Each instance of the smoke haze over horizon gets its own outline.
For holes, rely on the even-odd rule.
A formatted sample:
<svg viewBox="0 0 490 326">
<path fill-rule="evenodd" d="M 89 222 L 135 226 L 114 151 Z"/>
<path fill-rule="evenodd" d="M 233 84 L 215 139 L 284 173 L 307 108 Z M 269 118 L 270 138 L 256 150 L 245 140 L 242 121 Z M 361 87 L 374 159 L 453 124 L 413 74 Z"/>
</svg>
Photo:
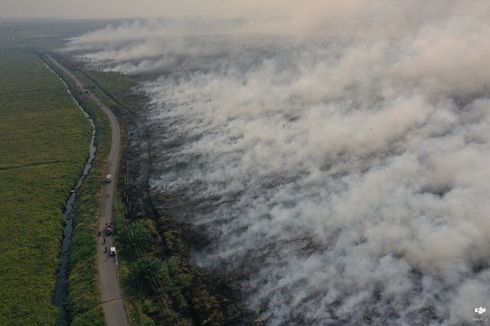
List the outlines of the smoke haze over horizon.
<svg viewBox="0 0 490 326">
<path fill-rule="evenodd" d="M 162 17 L 170 18 L 181 17 L 226 18 L 260 17 L 265 18 L 278 17 L 289 13 L 289 10 L 296 4 L 291 0 L 270 0 L 265 2 L 256 0 L 237 0 L 226 2 L 219 0 L 181 0 L 177 1 L 169 0 L 107 0 L 103 1 L 91 0 L 45 0 L 41 1 L 35 0 L 0 0 L 0 17 L 21 18 L 38 18 L 42 17 L 49 18 L 128 18 L 139 18 Z"/>
<path fill-rule="evenodd" d="M 135 75 L 144 80 L 140 87 L 151 99 L 148 115 L 157 152 L 151 187 L 156 191 L 188 197 L 193 207 L 178 217 L 206 231 L 212 243 L 195 254 L 195 261 L 205 269 L 247 274 L 242 284 L 249 306 L 271 325 L 303 324 L 308 325 L 342 324 L 459 325 L 472 322 L 475 307 L 484 306 L 490 297 L 490 97 L 490 65 L 486 62 L 490 55 L 490 5 L 485 1 L 381 1 L 373 3 L 366 0 L 322 1 L 308 0 L 300 7 L 289 2 L 285 9 L 291 20 L 224 20 L 204 19 L 190 23 L 157 19 L 133 21 L 109 27 L 70 40 L 64 50 L 97 69 Z"/>
</svg>

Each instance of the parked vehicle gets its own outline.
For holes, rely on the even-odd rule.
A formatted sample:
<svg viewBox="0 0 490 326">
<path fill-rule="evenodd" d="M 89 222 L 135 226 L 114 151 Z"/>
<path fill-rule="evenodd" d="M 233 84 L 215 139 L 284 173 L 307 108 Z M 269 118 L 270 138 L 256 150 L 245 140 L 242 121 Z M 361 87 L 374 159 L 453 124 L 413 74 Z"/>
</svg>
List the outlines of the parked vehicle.
<svg viewBox="0 0 490 326">
<path fill-rule="evenodd" d="M 107 223 L 109 224 L 106 224 L 104 231 L 105 231 L 105 234 L 109 236 L 110 235 L 113 233 L 113 227 L 111 223 Z"/>
</svg>

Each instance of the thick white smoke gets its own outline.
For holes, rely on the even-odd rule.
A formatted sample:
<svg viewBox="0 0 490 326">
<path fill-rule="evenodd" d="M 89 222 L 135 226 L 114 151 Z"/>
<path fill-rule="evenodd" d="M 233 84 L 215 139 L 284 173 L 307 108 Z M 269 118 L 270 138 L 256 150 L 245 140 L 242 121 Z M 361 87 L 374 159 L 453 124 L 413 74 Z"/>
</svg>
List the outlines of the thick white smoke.
<svg viewBox="0 0 490 326">
<path fill-rule="evenodd" d="M 213 242 L 195 258 L 203 267 L 248 273 L 248 280 L 243 282 L 249 306 L 272 325 L 299 324 L 315 325 L 340 324 L 460 325 L 474 320 L 474 308 L 487 305 L 490 295 L 490 101 L 487 94 L 490 83 L 490 19 L 490 5 L 485 1 L 378 1 L 309 1 L 305 4 L 306 10 L 290 5 L 298 12 L 281 34 L 278 22 L 208 24 L 207 28 L 181 29 L 177 37 L 168 23 L 158 21 L 132 23 L 87 34 L 71 41 L 67 48 L 96 67 L 114 71 L 149 76 L 142 89 L 153 99 L 150 114 L 158 141 L 155 145 L 161 152 L 152 183 L 154 190 L 186 195 L 196 206 L 185 218 L 208 231 Z M 257 34 L 262 23 L 267 34 Z"/>
</svg>

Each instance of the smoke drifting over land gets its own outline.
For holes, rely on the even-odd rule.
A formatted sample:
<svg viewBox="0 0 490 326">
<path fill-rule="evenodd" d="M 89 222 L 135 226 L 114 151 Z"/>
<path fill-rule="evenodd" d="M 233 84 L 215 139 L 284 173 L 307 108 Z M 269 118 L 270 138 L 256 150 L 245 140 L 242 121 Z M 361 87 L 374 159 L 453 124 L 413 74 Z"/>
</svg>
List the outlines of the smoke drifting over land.
<svg viewBox="0 0 490 326">
<path fill-rule="evenodd" d="M 490 83 L 490 19 L 490 5 L 485 1 L 323 1 L 309 1 L 300 6 L 290 5 L 292 17 L 286 26 L 280 20 L 195 22 L 193 26 L 167 21 L 133 22 L 91 33 L 70 41 L 67 49 L 90 64 L 101 69 L 148 77 L 142 87 L 152 99 L 151 118 L 161 152 L 152 184 L 154 189 L 187 196 L 194 203 L 193 211 L 181 216 L 197 226 L 205 228 L 213 241 L 195 257 L 204 268 L 246 273 L 249 280 L 243 282 L 249 305 L 271 324 L 389 324 L 457 325 L 472 321 L 475 307 L 484 306 L 490 297 L 490 101 L 487 94 Z"/>
</svg>

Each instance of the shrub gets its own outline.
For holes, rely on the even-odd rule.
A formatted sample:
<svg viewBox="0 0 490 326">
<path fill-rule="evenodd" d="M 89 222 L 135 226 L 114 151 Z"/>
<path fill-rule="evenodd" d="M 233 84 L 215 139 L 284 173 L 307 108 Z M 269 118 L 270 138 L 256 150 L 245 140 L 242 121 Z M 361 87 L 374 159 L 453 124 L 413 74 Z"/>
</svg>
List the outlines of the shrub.
<svg viewBox="0 0 490 326">
<path fill-rule="evenodd" d="M 153 257 L 149 256 L 145 256 L 140 258 L 134 263 L 130 265 L 128 279 L 133 285 L 134 287 L 147 292 L 151 292 L 154 287 L 154 285 L 162 279 L 164 275 L 163 265 L 159 260 Z"/>
</svg>

